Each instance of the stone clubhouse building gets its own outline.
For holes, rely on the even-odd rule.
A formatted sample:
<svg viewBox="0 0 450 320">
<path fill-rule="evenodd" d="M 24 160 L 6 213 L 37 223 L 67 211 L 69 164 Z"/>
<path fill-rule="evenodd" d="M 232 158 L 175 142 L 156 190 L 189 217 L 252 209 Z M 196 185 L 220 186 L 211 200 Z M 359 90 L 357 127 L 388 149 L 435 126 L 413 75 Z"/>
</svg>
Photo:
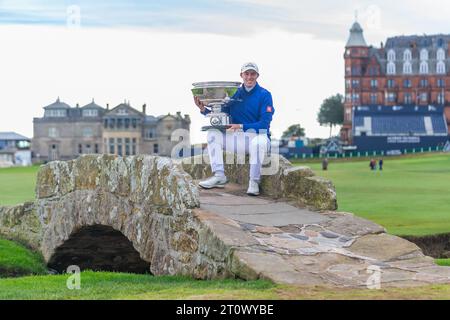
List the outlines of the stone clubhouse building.
<svg viewBox="0 0 450 320">
<path fill-rule="evenodd" d="M 31 144 L 33 161 L 37 162 L 41 161 L 68 160 L 76 158 L 82 154 L 112 154 L 121 156 L 143 154 L 157 154 L 163 156 L 170 156 L 172 149 L 179 141 L 171 141 L 171 133 L 177 129 L 190 130 L 190 119 L 188 114 L 183 116 L 178 111 L 175 116 L 170 114 L 158 116 L 146 115 L 146 105 L 142 105 L 142 111 L 138 111 L 127 102 L 122 103 L 111 109 L 108 103 L 106 109 L 93 102 L 81 107 L 77 104 L 74 108 L 61 101 L 58 96 L 56 102 L 44 107 L 44 117 L 33 119 L 33 128 L 34 132 Z"/>
</svg>

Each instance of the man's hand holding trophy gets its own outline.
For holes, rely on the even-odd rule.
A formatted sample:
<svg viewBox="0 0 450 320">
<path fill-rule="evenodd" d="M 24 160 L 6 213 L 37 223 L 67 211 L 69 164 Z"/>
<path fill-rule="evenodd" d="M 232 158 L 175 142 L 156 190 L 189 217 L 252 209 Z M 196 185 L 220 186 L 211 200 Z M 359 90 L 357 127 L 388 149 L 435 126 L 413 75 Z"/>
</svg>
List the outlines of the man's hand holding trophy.
<svg viewBox="0 0 450 320">
<path fill-rule="evenodd" d="M 202 114 L 206 115 L 210 120 L 210 126 L 206 126 L 202 127 L 202 131 L 206 131 L 210 129 L 215 129 L 223 131 L 228 130 L 234 131 L 242 129 L 242 125 L 238 124 L 231 124 L 230 121 L 229 109 L 231 104 L 237 100 L 234 96 L 241 84 L 240 82 L 235 82 L 215 81 L 213 82 L 202 82 L 193 84 L 194 88 L 192 90 L 194 97 L 194 102 L 200 110 Z"/>
</svg>

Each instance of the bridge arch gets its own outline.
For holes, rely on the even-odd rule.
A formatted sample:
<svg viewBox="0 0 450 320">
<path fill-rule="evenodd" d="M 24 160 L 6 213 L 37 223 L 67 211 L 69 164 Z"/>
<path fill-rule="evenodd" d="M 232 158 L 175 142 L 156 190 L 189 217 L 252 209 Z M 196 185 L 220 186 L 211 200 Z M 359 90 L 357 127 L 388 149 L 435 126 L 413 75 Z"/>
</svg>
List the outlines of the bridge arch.
<svg viewBox="0 0 450 320">
<path fill-rule="evenodd" d="M 198 191 L 191 178 L 183 169 L 168 158 L 151 156 L 121 157 L 105 155 L 85 155 L 75 160 L 66 162 L 52 162 L 42 167 L 38 174 L 35 205 L 42 224 L 42 240 L 40 249 L 49 266 L 61 272 L 69 263 L 96 270 L 125 271 L 156 274 L 195 274 L 195 268 L 202 268 L 202 260 L 199 256 L 199 224 L 193 213 L 193 209 L 199 206 Z"/>
<path fill-rule="evenodd" d="M 56 249 L 48 263 L 48 267 L 61 273 L 65 273 L 69 266 L 76 265 L 82 270 L 104 271 L 138 273 L 150 273 L 150 263 L 142 259 L 131 242 L 120 232 L 109 226 L 99 225 L 94 225 L 90 226 L 84 226 L 70 235 L 69 239 Z"/>
</svg>

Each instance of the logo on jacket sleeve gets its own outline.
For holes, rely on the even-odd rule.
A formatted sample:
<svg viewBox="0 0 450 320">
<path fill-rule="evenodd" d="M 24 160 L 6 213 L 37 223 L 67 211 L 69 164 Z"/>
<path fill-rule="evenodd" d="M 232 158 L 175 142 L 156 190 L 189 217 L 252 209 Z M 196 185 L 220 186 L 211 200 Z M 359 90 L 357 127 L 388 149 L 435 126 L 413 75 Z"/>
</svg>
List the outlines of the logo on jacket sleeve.
<svg viewBox="0 0 450 320">
<path fill-rule="evenodd" d="M 272 113 L 273 111 L 273 107 L 271 106 L 267 106 L 266 111 L 267 112 Z"/>
</svg>

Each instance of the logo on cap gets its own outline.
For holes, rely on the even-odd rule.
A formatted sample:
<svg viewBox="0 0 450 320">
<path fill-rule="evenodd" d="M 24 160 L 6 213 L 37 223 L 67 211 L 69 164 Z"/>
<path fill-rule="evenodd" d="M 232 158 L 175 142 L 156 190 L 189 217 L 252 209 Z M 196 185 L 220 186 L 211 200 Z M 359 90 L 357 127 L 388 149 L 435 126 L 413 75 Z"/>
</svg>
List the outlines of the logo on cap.
<svg viewBox="0 0 450 320">
<path fill-rule="evenodd" d="M 256 64 L 251 62 L 247 62 L 249 63 L 246 63 L 242 66 L 241 71 L 242 72 L 244 72 L 248 70 L 253 70 L 257 72 L 258 74 L 259 72 L 258 68 Z"/>
</svg>

